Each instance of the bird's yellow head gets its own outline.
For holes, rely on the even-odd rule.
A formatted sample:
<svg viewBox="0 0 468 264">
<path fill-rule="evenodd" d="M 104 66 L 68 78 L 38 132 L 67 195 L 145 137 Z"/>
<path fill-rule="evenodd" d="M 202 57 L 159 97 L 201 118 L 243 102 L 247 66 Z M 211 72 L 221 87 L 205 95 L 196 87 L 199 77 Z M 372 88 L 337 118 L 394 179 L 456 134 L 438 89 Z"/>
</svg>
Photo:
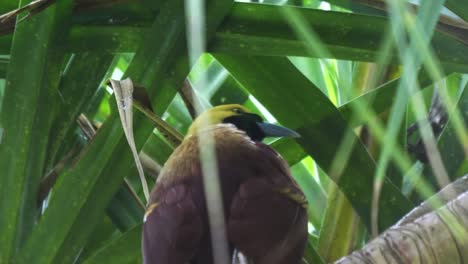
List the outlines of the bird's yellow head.
<svg viewBox="0 0 468 264">
<path fill-rule="evenodd" d="M 290 129 L 264 122 L 262 118 L 245 107 L 237 104 L 229 104 L 227 105 L 222 105 L 214 107 L 206 111 L 199 116 L 195 120 L 189 128 L 188 135 L 195 135 L 200 128 L 217 124 L 228 123 L 235 125 L 239 129 L 244 131 L 253 141 L 260 141 L 267 137 L 299 137 L 299 134 Z"/>
</svg>

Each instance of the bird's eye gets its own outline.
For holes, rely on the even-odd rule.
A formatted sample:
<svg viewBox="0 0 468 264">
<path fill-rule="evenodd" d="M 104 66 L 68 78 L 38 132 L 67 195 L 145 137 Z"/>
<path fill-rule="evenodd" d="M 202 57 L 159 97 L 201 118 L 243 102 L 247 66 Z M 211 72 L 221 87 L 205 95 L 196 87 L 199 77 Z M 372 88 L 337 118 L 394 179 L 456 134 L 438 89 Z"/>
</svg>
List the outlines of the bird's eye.
<svg viewBox="0 0 468 264">
<path fill-rule="evenodd" d="M 238 114 L 243 113 L 242 109 L 238 108 L 235 108 L 232 110 L 233 112 Z"/>
</svg>

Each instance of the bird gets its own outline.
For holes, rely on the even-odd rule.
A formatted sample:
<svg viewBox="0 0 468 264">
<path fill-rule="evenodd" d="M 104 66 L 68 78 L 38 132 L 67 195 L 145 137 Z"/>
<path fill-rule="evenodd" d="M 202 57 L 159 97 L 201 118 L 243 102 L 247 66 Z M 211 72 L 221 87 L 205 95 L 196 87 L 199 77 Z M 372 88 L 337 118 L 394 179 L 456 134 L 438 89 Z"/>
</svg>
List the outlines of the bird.
<svg viewBox="0 0 468 264">
<path fill-rule="evenodd" d="M 173 152 L 162 169 L 150 194 L 144 218 L 142 238 L 143 264 L 207 264 L 214 263 L 210 233 L 210 228 L 204 189 L 199 146 L 200 133 L 211 136 L 214 142 L 225 224 L 225 232 L 230 255 L 239 252 L 254 264 L 296 264 L 301 262 L 308 239 L 307 218 L 308 203 L 304 194 L 292 176 L 287 163 L 273 148 L 261 141 L 267 137 L 299 137 L 299 134 L 291 129 L 265 122 L 262 118 L 245 107 L 237 104 L 214 106 L 198 116 L 191 125 L 181 144 Z"/>
</svg>

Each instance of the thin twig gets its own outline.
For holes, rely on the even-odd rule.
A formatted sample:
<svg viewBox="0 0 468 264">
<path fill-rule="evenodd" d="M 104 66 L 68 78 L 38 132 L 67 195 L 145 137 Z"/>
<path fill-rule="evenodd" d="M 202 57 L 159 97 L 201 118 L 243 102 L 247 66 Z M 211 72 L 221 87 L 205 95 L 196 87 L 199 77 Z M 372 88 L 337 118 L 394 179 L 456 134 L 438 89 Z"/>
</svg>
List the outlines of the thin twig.
<svg viewBox="0 0 468 264">
<path fill-rule="evenodd" d="M 187 79 L 186 79 L 183 84 L 183 85 L 179 91 L 180 94 L 184 102 L 186 107 L 192 118 L 193 119 L 197 118 L 197 114 L 195 108 L 195 101 L 193 100 L 197 100 L 195 92 L 192 87 L 189 80 Z"/>
<path fill-rule="evenodd" d="M 133 102 L 133 106 L 147 117 L 170 144 L 174 147 L 180 145 L 184 138 L 184 136 L 167 123 L 160 117 L 155 114 L 144 102 L 140 101 L 140 99 L 134 98 Z M 145 88 L 135 86 L 136 89 L 143 89 Z"/>
<path fill-rule="evenodd" d="M 163 167 L 159 164 L 147 154 L 142 151 L 139 155 L 141 161 L 144 169 L 154 180 L 156 180 L 162 168 Z"/>
<path fill-rule="evenodd" d="M 138 197 L 137 193 L 135 191 L 131 185 L 125 177 L 124 179 L 124 188 L 125 188 L 129 191 L 131 195 L 135 200 L 140 207 L 141 208 L 144 210 L 146 209 L 146 207 Z"/>
<path fill-rule="evenodd" d="M 16 18 L 16 16 L 25 11 L 32 13 L 32 12 L 36 12 L 36 13 L 45 8 L 43 5 L 48 6 L 54 3 L 57 0 L 38 0 L 30 2 L 30 3 L 15 10 L 10 11 L 2 15 L 0 15 L 0 23 L 5 23 Z"/>
<path fill-rule="evenodd" d="M 78 125 L 87 138 L 89 140 L 90 140 L 95 136 L 96 132 L 96 130 L 93 125 L 89 120 L 84 114 L 80 114 L 78 117 L 77 121 Z"/>
</svg>

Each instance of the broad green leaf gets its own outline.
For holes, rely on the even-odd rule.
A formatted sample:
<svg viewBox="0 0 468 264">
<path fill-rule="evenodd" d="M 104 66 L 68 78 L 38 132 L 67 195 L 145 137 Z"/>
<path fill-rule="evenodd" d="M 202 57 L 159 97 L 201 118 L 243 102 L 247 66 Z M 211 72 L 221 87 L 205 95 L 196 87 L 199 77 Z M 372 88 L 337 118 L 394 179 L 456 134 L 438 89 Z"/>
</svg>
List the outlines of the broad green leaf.
<svg viewBox="0 0 468 264">
<path fill-rule="evenodd" d="M 174 99 L 170 105 L 167 111 L 168 116 L 165 120 L 167 124 L 174 128 L 180 133 L 184 135 L 187 131 L 189 127 L 192 122 L 192 119 L 179 93 Z"/>
<path fill-rule="evenodd" d="M 90 256 L 94 254 L 98 249 L 106 245 L 110 241 L 122 234 L 113 224 L 109 217 L 105 216 L 101 221 L 101 222 L 96 225 L 93 231 L 93 236 L 90 237 L 81 252 L 79 256 L 74 263 L 81 263 Z"/>
<path fill-rule="evenodd" d="M 113 75 L 117 69 L 123 73 L 128 67 L 128 63 L 125 58 L 125 54 L 118 56 L 114 56 L 113 62 L 111 62 L 100 86 L 95 93 L 86 106 L 84 113 L 87 116 L 98 122 L 104 122 L 105 120 L 110 114 L 111 109 L 110 108 L 111 96 L 107 89 L 107 80 L 114 77 Z"/>
<path fill-rule="evenodd" d="M 125 232 L 139 224 L 143 218 L 145 208 L 134 192 L 125 185 L 122 185 L 112 199 L 108 206 L 106 210 L 108 215 L 112 222 L 120 231 Z"/>
<path fill-rule="evenodd" d="M 9 35 L 0 35 L 0 54 L 6 54 L 10 53 L 10 49 L 12 48 L 12 41 L 13 35 L 11 34 L 7 34 Z"/>
<path fill-rule="evenodd" d="M 142 262 L 141 257 L 142 256 L 141 249 L 141 240 L 142 226 L 138 225 L 127 232 L 116 238 L 109 241 L 100 248 L 92 255 L 88 258 L 83 261 L 83 264 L 90 264 L 113 263 L 113 264 L 140 263 Z"/>
<path fill-rule="evenodd" d="M 6 77 L 7 67 L 8 69 L 8 64 L 9 60 L 5 59 L 0 59 L 0 79 L 4 79 Z"/>
<path fill-rule="evenodd" d="M 64 263 L 63 258 L 76 258 L 75 250 L 79 250 L 85 241 L 89 238 L 89 234 L 100 219 L 104 217 L 104 209 L 119 187 L 124 175 L 120 175 L 127 170 L 131 163 L 129 161 L 111 164 L 114 152 L 118 153 L 122 158 L 130 158 L 127 147 L 122 139 L 122 130 L 116 116 L 111 116 L 102 126 L 91 143 L 81 152 L 79 160 L 72 169 L 61 175 L 56 184 L 47 208 L 44 213 L 40 222 L 36 227 L 20 253 L 18 263 L 28 263 L 30 258 L 36 263 L 50 263 L 57 262 Z M 54 261 L 55 257 L 60 259 Z M 54 229 L 54 233 L 49 232 Z"/>
<path fill-rule="evenodd" d="M 381 85 L 375 89 L 362 95 L 339 107 L 339 110 L 342 115 L 349 122 L 349 125 L 353 127 L 361 125 L 366 121 L 359 117 L 359 115 L 353 114 L 353 109 L 356 109 L 355 105 L 359 105 L 358 104 L 367 106 L 372 109 L 376 113 L 381 113 L 391 108 L 392 104 L 394 100 L 397 88 L 401 79 L 395 79 Z M 419 77 L 419 81 L 422 88 L 425 88 L 432 84 L 432 81 L 426 73 L 422 73 Z"/>
<path fill-rule="evenodd" d="M 5 85 L 5 81 L 4 79 L 0 79 L 0 108 L 1 110 L 3 98 Z M 1 136 L 0 138 L 0 145 L 1 143 Z"/>
<path fill-rule="evenodd" d="M 4 0 L 0 5 L 0 14 L 2 14 L 8 12 L 17 8 L 18 8 L 18 0 Z"/>
<path fill-rule="evenodd" d="M 291 57 L 290 60 L 298 69 L 300 71 L 320 89 L 324 94 L 328 95 L 327 90 L 327 86 L 325 78 L 326 73 L 322 67 L 322 63 L 320 59 L 313 58 L 297 57 Z"/>
<path fill-rule="evenodd" d="M 307 262 L 307 264 L 324 264 L 326 263 L 323 259 L 319 254 L 314 246 L 311 241 L 312 239 L 310 235 L 309 239 L 308 243 L 307 243 L 304 255 L 304 258 Z"/>
<path fill-rule="evenodd" d="M 326 54 L 311 54 L 303 40 L 297 38 L 294 32 L 289 26 L 283 15 L 281 6 L 246 3 L 236 3 L 231 13 L 217 33 L 215 40 L 212 45 L 210 51 L 214 53 L 220 53 L 271 56 L 323 56 Z M 388 18 L 382 17 L 303 8 L 290 8 L 305 18 L 308 24 L 315 30 L 334 58 L 346 60 L 371 61 L 376 59 L 380 43 L 388 27 Z M 444 66 L 451 66 L 460 71 L 467 72 L 468 59 L 465 55 L 468 51 L 468 47 L 444 34 L 435 32 L 432 42 L 432 47 Z M 394 62 L 398 58 L 394 57 Z"/>
<path fill-rule="evenodd" d="M 464 0 L 447 0 L 445 4 L 448 8 L 466 21 L 468 21 L 468 2 L 467 2 Z"/>
<path fill-rule="evenodd" d="M 283 17 L 280 6 L 236 2 L 233 6 L 231 13 L 218 31 L 215 40 L 208 48 L 214 52 L 224 52 L 232 54 L 246 54 L 292 56 L 311 56 L 305 43 L 297 38 Z M 310 24 L 320 35 L 322 39 L 335 58 L 346 60 L 373 61 L 376 57 L 381 40 L 388 26 L 388 19 L 384 17 L 302 8 L 293 8 L 305 17 Z M 105 25 L 77 25 L 73 27 L 70 33 L 71 52 L 82 52 L 96 50 L 103 52 L 134 52 L 136 47 L 148 32 L 147 26 L 151 21 L 140 22 L 144 27 L 136 27 L 128 26 L 124 23 L 134 24 L 130 19 L 117 24 L 112 21 Z M 432 42 L 434 50 L 445 67 L 451 66 L 461 72 L 468 72 L 468 59 L 463 55 L 467 53 L 468 47 L 445 34 L 436 32 Z M 11 36 L 0 36 L 0 53 L 6 53 L 9 49 Z M 316 56 L 324 54 L 311 54 Z"/>
<path fill-rule="evenodd" d="M 155 159 L 159 164 L 164 164 L 174 149 L 168 142 L 167 143 L 161 134 L 157 133 L 153 133 L 148 139 L 143 148 L 143 151 L 151 157 Z"/>
<path fill-rule="evenodd" d="M 291 167 L 291 171 L 295 179 L 301 187 L 306 197 L 309 202 L 308 215 L 309 222 L 313 225 L 316 230 L 320 230 L 322 218 L 327 204 L 327 199 L 323 189 L 315 180 L 311 174 L 302 162 Z"/>
<path fill-rule="evenodd" d="M 0 126 L 4 130 L 0 150 L 0 166 L 3 172 L 0 182 L 0 231 L 2 235 L 0 239 L 0 262 L 9 263 L 30 232 L 35 221 L 36 213 L 36 200 L 39 182 L 44 172 L 44 164 L 49 133 L 57 98 L 57 91 L 64 52 L 64 43 L 57 37 L 65 32 L 72 6 L 70 0 L 62 0 L 51 6 L 47 10 L 33 18 L 17 25 L 12 46 L 10 61 L 8 68 L 6 85 L 0 117 Z"/>
<path fill-rule="evenodd" d="M 85 112 L 85 108 L 89 103 L 92 97 L 95 93 L 103 79 L 103 77 L 107 70 L 107 66 L 111 63 L 113 57 L 111 54 L 89 53 L 76 54 L 70 59 L 61 81 L 60 92 L 59 110 L 54 121 L 53 129 L 51 131 L 50 138 L 54 140 L 49 143 L 49 154 L 48 152 L 49 166 L 52 167 L 57 160 L 57 153 L 63 146 L 64 142 L 69 142 L 75 131 L 77 118 L 80 113 Z"/>
<path fill-rule="evenodd" d="M 124 53 L 135 52 L 136 49 L 149 33 L 152 29 L 127 26 L 112 26 L 90 25 L 87 26 L 77 25 L 72 27 L 69 34 L 70 43 L 70 52 L 79 53 L 89 51 L 95 51 L 113 53 Z M 6 37 L 0 38 L 0 47 L 6 46 L 6 42 L 10 40 Z"/>
<path fill-rule="evenodd" d="M 329 263 L 333 262 L 346 255 L 358 248 L 359 238 L 360 233 L 364 232 L 364 227 L 359 217 L 353 209 L 351 204 L 335 184 L 329 186 L 326 213 L 325 213 L 323 220 L 322 227 L 319 234 L 318 251 L 321 256 Z"/>
<path fill-rule="evenodd" d="M 123 177 L 127 175 L 132 164 L 128 146 L 124 139 L 120 122 L 114 112 L 100 129 L 91 143 L 81 154 L 81 158 L 70 172 L 60 178 L 56 185 L 51 201 L 40 223 L 22 252 L 20 261 L 29 262 L 30 257 L 36 263 L 50 263 L 54 261 L 64 263 L 69 258 L 73 259 L 82 245 L 88 238 L 95 225 L 103 216 L 103 211 L 121 183 Z M 141 122 L 141 115 L 135 123 L 136 141 L 141 144 L 151 130 L 149 124 Z M 147 61 L 159 58 L 152 56 L 134 60 L 134 64 L 141 64 Z M 183 39 L 180 33 L 167 38 L 166 42 Z M 131 72 L 130 74 L 137 80 L 142 78 L 143 72 Z M 60 227 L 53 235 L 49 234 L 50 227 L 56 229 Z M 167 11 L 171 11 L 177 8 L 169 6 Z M 168 26 L 175 27 L 171 22 Z M 162 92 L 175 93 L 167 90 Z M 158 20 L 155 25 L 162 22 Z M 43 254 L 38 252 L 48 252 Z"/>
<path fill-rule="evenodd" d="M 299 162 L 304 158 L 308 155 L 307 154 L 299 144 L 295 141 L 291 139 L 282 138 L 272 143 L 271 146 L 282 155 L 283 158 L 287 161 L 289 165 L 293 165 Z"/>
<path fill-rule="evenodd" d="M 123 137 L 112 92 L 99 81 L 125 73 L 137 84 L 147 88 L 157 114 L 178 131 L 186 131 L 191 119 L 177 91 L 186 77 L 196 88 L 203 73 L 208 81 L 197 94 L 199 100 L 208 104 L 240 103 L 272 122 L 278 122 L 302 133 L 302 139 L 271 139 L 267 140 L 288 162 L 296 179 L 310 202 L 308 211 L 310 235 L 304 258 L 310 263 L 326 263 L 317 251 L 328 261 L 344 254 L 358 242 L 363 243 L 368 239 L 362 232 L 355 233 L 356 211 L 368 223 L 375 170 L 374 160 L 381 160 L 375 148 L 363 145 L 355 134 L 363 126 L 376 140 L 383 139 L 388 112 L 400 109 L 409 123 L 422 119 L 412 115 L 422 107 L 392 107 L 400 81 L 404 87 L 426 89 L 412 92 L 412 96 L 423 93 L 427 109 L 434 82 L 440 81 L 448 72 L 468 72 L 468 46 L 463 44 L 451 33 L 432 32 L 439 13 L 432 11 L 444 1 L 420 1 L 419 18 L 426 22 L 413 24 L 415 16 L 401 12 L 383 13 L 348 0 L 330 0 L 332 11 L 317 10 L 329 6 L 324 0 L 265 0 L 254 3 L 207 0 L 207 47 L 223 65 L 206 52 L 190 70 L 186 52 L 184 0 L 143 0 L 125 1 L 103 0 L 53 0 L 56 4 L 31 14 L 31 18 L 17 23 L 16 32 L 4 35 L 12 25 L 0 24 L 0 168 L 4 169 L 0 182 L 0 263 L 141 263 L 141 223 L 143 208 L 122 182 L 125 177 L 140 197 L 141 189 L 127 143 Z M 415 177 L 430 176 L 430 168 L 418 162 L 410 172 L 411 160 L 399 142 L 389 158 L 398 165 L 394 174 L 383 168 L 386 179 L 380 210 L 380 229 L 390 225 L 412 206 L 401 194 L 394 176 L 408 175 L 404 188 L 430 194 L 426 178 L 414 183 Z M 465 89 L 460 100 L 448 106 L 458 107 L 458 115 L 452 115 L 437 144 L 444 164 L 451 179 L 467 173 L 466 151 L 459 140 L 466 132 Z M 404 85 L 405 78 L 386 83 L 364 94 L 355 71 L 373 61 L 378 73 L 375 82 L 382 79 L 385 65 L 397 67 L 408 58 L 416 58 L 424 63 L 422 71 L 410 65 L 405 68 L 406 78 L 419 76 L 416 85 Z M 174 150 L 144 116 L 135 110 L 135 129 L 138 146 L 161 166 Z M 39 212 L 35 204 L 37 187 L 42 176 L 74 146 L 81 144 L 81 154 L 68 162 Z M 75 123 L 76 115 L 82 112 L 100 128 L 97 137 L 87 142 Z M 466 20 L 466 0 L 446 0 L 446 6 Z M 330 192 L 330 179 L 336 180 L 355 208 Z M 29 0 L 1 0 L 0 15 L 15 8 Z M 468 77 L 456 73 L 463 81 L 442 80 L 449 91 L 465 85 Z M 401 22 L 399 39 L 392 42 L 390 28 L 392 21 Z M 413 50 L 402 55 L 391 47 L 403 44 L 414 43 Z M 308 31 L 319 33 L 315 42 L 304 36 Z M 406 127 L 401 125 L 397 132 L 404 140 Z M 388 7 L 403 1 L 388 1 Z M 428 49 L 422 43 L 430 38 Z M 284 5 L 302 6 L 288 9 Z"/>
<path fill-rule="evenodd" d="M 217 71 L 217 78 L 215 82 L 211 82 L 217 85 L 216 89 L 212 89 L 213 91 L 210 95 L 210 102 L 212 105 L 216 105 L 228 103 L 234 103 L 243 104 L 247 101 L 249 96 L 248 94 L 239 83 L 235 81 L 223 67 L 215 60 L 214 60 L 212 68 L 215 68 Z"/>
<path fill-rule="evenodd" d="M 87 25 L 116 24 L 124 23 L 128 26 L 138 27 L 144 25 L 150 26 L 155 16 L 159 11 L 164 0 L 144 0 L 122 1 L 111 1 L 107 0 L 101 1 L 83 1 L 77 0 L 77 7 L 73 17 L 74 24 Z"/>
<path fill-rule="evenodd" d="M 386 13 L 380 10 L 378 10 L 360 3 L 356 1 L 340 0 L 328 0 L 327 2 L 331 3 L 332 4 L 349 10 L 355 13 L 360 13 L 374 15 L 379 15 L 384 16 L 387 14 Z"/>
</svg>

